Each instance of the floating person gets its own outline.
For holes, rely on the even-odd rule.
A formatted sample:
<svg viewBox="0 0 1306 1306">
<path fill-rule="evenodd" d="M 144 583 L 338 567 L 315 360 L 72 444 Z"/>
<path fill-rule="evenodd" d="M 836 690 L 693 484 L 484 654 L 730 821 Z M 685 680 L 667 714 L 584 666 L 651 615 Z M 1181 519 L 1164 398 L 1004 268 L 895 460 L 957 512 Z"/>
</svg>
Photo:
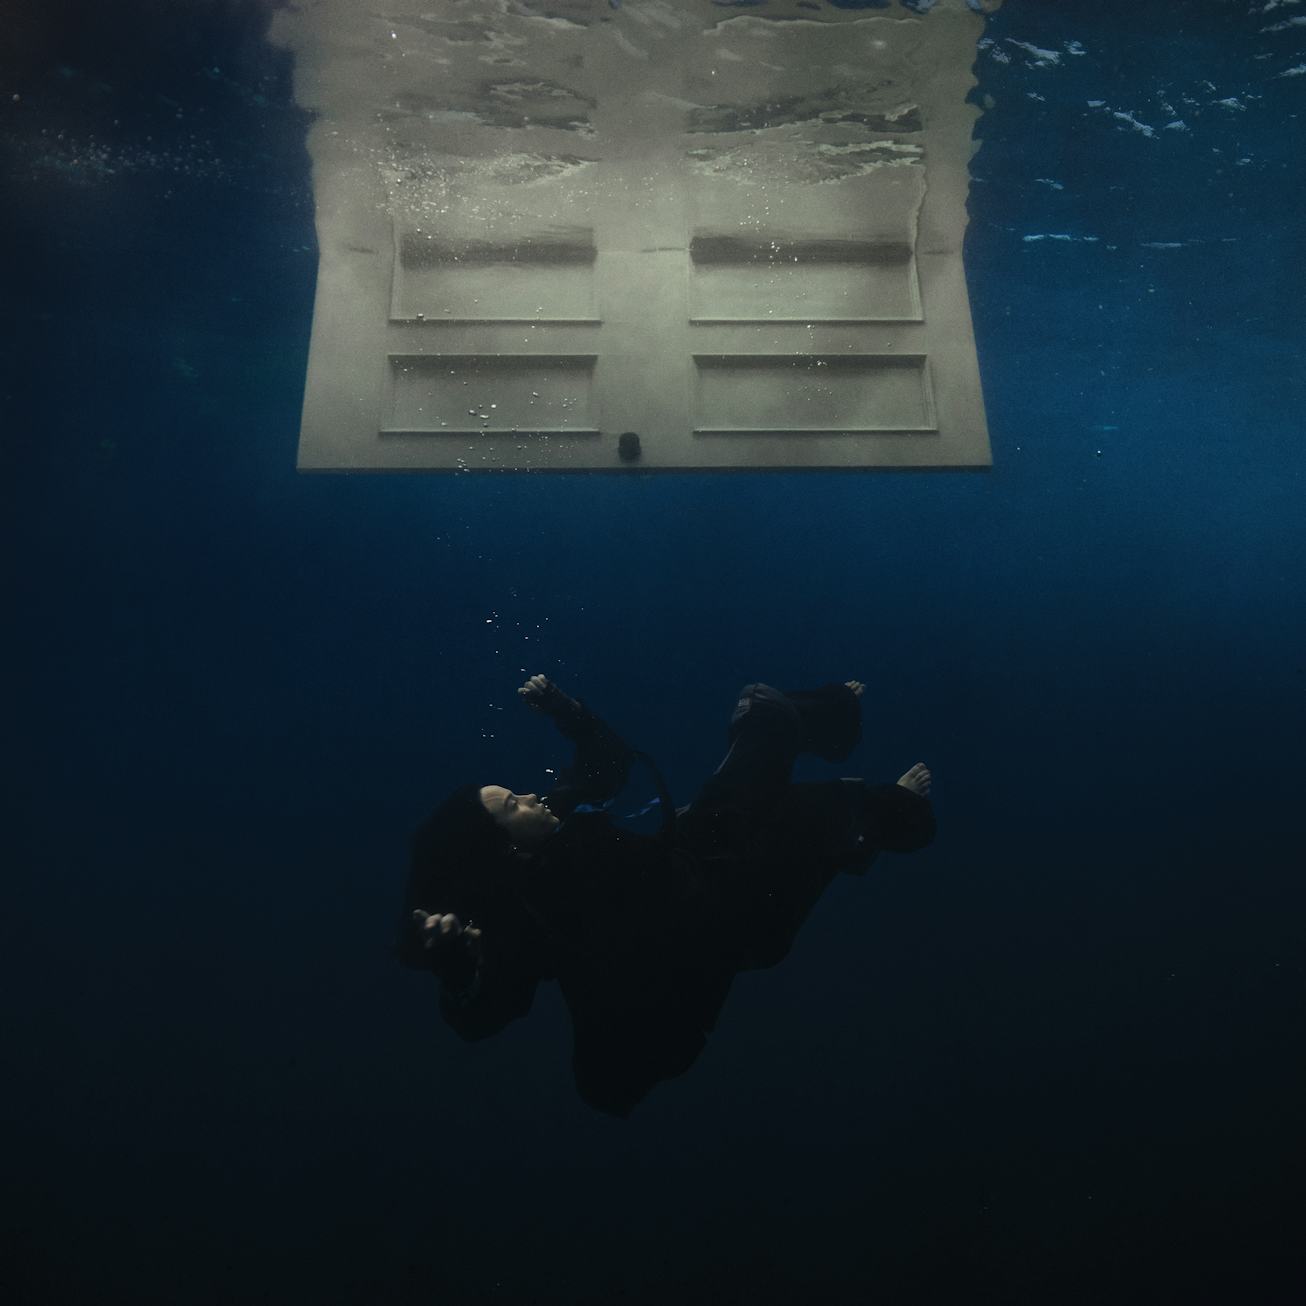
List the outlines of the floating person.
<svg viewBox="0 0 1306 1306">
<path fill-rule="evenodd" d="M 676 811 L 658 769 L 585 705 L 537 674 L 517 690 L 525 705 L 550 718 L 575 749 L 574 762 L 551 792 L 519 794 L 500 784 L 466 784 L 452 793 L 416 831 L 396 955 L 403 964 L 438 976 L 443 1019 L 466 1041 L 488 1037 L 529 1011 L 539 982 L 557 979 L 572 1016 L 574 1075 L 583 1100 L 609 1114 L 626 1117 L 657 1083 L 685 1072 L 705 1045 L 736 973 L 779 963 L 826 886 L 840 871 L 862 875 L 881 851 L 909 852 L 929 844 L 935 832 L 930 771 L 919 762 L 892 785 L 856 779 L 793 783 L 790 770 L 800 753 L 842 762 L 861 738 L 861 681 L 785 693 L 761 682 L 743 687 L 730 720 L 728 754 L 691 804 Z M 650 765 L 661 797 L 662 829 L 655 835 L 616 825 L 604 808 L 623 788 L 636 759 Z"/>
</svg>

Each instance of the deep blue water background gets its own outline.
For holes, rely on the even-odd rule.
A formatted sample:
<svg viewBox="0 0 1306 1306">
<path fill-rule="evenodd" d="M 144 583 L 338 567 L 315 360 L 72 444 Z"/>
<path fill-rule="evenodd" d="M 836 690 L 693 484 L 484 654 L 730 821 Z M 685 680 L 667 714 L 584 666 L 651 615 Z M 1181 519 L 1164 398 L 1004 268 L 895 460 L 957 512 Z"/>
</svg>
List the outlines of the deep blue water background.
<svg viewBox="0 0 1306 1306">
<path fill-rule="evenodd" d="M 996 465 L 987 475 L 304 477 L 293 470 L 316 262 L 304 119 L 255 2 L 12 7 L 0 69 L 5 330 L 2 440 L 10 698 L 4 783 L 8 851 L 5 1223 L 0 1287 L 11 1302 L 1249 1302 L 1299 1300 L 1303 972 L 1301 743 L 1306 725 L 1303 111 L 1306 28 L 1263 31 L 1298 11 L 1239 2 L 1045 4 L 1011 0 L 989 21 L 966 258 Z M 469 777 L 537 789 L 565 754 L 512 691 L 537 669 L 584 696 L 662 764 L 679 802 L 716 763 L 738 684 L 866 680 L 868 735 L 854 770 L 890 779 L 919 757 L 934 767 L 940 836 L 928 851 L 834 883 L 781 967 L 740 977 L 701 1061 L 621 1122 L 593 1114 L 573 1094 L 566 1009 L 550 985 L 528 1019 L 470 1050 L 438 1021 L 434 987 L 387 959 L 410 830 L 440 793 Z M 1167 96 L 1191 130 L 1163 132 Z"/>
</svg>

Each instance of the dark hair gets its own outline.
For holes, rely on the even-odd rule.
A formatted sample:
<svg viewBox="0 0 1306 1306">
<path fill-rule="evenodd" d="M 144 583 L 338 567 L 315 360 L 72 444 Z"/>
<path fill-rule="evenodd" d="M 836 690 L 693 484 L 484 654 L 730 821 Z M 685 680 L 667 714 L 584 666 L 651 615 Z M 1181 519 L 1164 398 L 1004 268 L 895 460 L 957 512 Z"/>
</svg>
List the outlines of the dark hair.
<svg viewBox="0 0 1306 1306">
<path fill-rule="evenodd" d="M 480 784 L 467 784 L 453 791 L 415 832 L 411 846 L 410 867 L 397 941 L 392 952 L 403 965 L 427 969 L 432 962 L 412 918 L 413 910 L 452 912 L 465 916 L 477 911 L 485 893 L 485 871 L 511 855 L 511 841 L 480 800 Z"/>
</svg>

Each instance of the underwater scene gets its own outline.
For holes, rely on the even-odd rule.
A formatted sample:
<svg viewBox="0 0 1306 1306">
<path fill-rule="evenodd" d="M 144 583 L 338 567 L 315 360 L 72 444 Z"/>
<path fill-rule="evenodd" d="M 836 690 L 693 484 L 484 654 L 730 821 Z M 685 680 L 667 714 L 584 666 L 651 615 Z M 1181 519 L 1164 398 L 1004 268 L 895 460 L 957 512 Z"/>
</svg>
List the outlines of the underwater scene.
<svg viewBox="0 0 1306 1306">
<path fill-rule="evenodd" d="M 1286 1305 L 1304 1297 L 1306 965 L 1301 792 L 1306 709 L 1306 0 L 9 0 L 0 29 L 0 171 L 5 351 L 0 386 L 10 679 L 5 783 L 10 881 L 2 1297 L 21 1306 L 729 1306 Z"/>
</svg>

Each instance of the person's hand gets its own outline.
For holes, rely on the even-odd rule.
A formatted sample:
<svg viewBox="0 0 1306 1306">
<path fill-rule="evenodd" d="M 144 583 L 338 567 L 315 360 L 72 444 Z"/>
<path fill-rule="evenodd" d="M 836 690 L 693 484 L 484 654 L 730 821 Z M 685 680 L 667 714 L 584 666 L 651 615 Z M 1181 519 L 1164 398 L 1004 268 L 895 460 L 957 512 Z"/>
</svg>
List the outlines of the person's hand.
<svg viewBox="0 0 1306 1306">
<path fill-rule="evenodd" d="M 455 948 L 461 945 L 478 962 L 482 954 L 482 933 L 479 928 L 464 924 L 456 914 L 429 913 L 415 908 L 412 918 L 420 933 L 424 948 L 439 955 L 450 955 Z"/>
<path fill-rule="evenodd" d="M 579 704 L 562 691 L 543 674 L 535 674 L 518 689 L 518 694 L 529 707 L 551 716 L 556 716 L 573 709 L 579 709 Z"/>
<path fill-rule="evenodd" d="M 897 784 L 922 797 L 929 797 L 932 786 L 932 773 L 924 762 L 918 762 L 899 778 Z"/>
</svg>

